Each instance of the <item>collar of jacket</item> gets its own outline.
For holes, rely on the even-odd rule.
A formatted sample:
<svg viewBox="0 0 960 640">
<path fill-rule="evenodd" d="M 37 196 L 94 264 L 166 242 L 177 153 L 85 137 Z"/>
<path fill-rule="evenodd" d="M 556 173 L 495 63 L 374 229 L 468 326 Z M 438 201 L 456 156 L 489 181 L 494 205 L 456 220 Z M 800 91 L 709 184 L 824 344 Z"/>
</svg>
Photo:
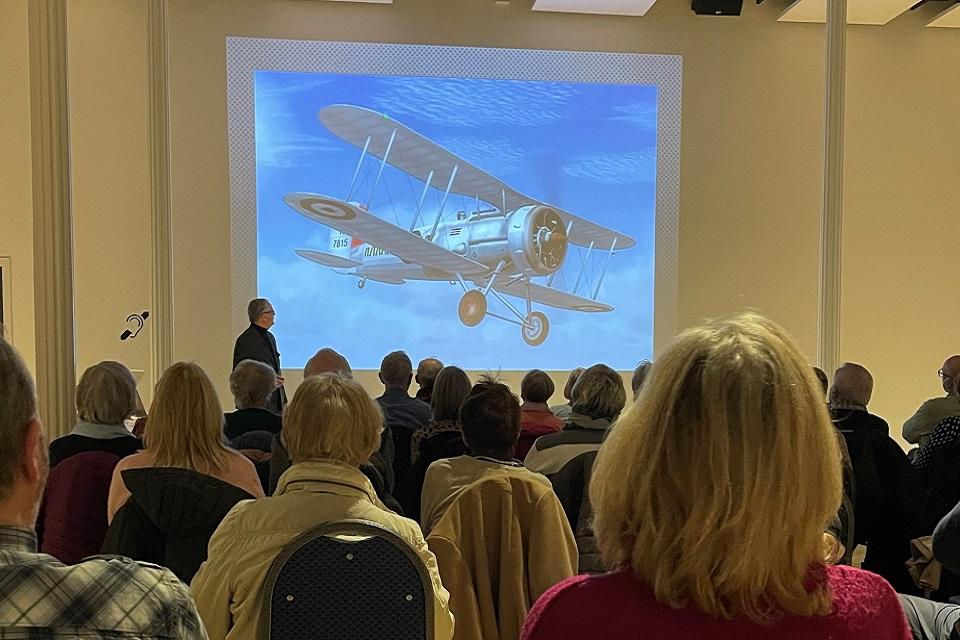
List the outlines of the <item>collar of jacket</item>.
<svg viewBox="0 0 960 640">
<path fill-rule="evenodd" d="M 593 418 L 574 412 L 567 417 L 567 426 L 564 428 L 579 428 L 605 430 L 609 429 L 612 423 L 611 421 L 605 418 Z"/>
<path fill-rule="evenodd" d="M 319 493 L 346 493 L 364 496 L 372 503 L 378 504 L 378 500 L 371 484 L 365 475 L 356 468 L 339 461 L 327 459 L 300 462 L 292 465 L 279 478 L 274 496 L 300 491 Z"/>
<path fill-rule="evenodd" d="M 0 526 L 0 549 L 7 550 L 23 551 L 33 553 L 37 553 L 37 539 L 34 531 L 18 527 L 8 526 Z"/>
<path fill-rule="evenodd" d="M 105 425 L 92 423 L 83 421 L 80 421 L 72 428 L 71 435 L 78 435 L 91 438 L 104 440 L 122 437 L 133 437 L 133 434 L 123 425 Z"/>
</svg>

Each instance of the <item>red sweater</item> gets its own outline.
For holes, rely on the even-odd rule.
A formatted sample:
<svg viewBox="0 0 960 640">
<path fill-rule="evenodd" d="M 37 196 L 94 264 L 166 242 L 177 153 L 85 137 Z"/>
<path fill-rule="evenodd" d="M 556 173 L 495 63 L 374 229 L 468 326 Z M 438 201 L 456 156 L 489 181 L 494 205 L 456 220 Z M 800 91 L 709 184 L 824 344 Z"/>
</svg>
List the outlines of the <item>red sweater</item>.
<svg viewBox="0 0 960 640">
<path fill-rule="evenodd" d="M 834 596 L 834 612 L 824 617 L 789 616 L 764 627 L 742 616 L 727 621 L 698 611 L 692 604 L 678 611 L 657 602 L 650 587 L 640 582 L 629 572 L 573 577 L 553 587 L 541 596 L 529 613 L 524 625 L 522 640 L 638 640 L 642 639 L 681 640 L 908 640 L 912 638 L 896 593 L 884 579 L 872 573 L 845 566 L 829 566 L 826 571 Z"/>
<path fill-rule="evenodd" d="M 560 431 L 564 426 L 564 421 L 557 417 L 548 409 L 544 410 L 536 408 L 521 406 L 522 429 L 514 451 L 514 457 L 522 462 L 536 439 L 542 436 Z"/>
</svg>

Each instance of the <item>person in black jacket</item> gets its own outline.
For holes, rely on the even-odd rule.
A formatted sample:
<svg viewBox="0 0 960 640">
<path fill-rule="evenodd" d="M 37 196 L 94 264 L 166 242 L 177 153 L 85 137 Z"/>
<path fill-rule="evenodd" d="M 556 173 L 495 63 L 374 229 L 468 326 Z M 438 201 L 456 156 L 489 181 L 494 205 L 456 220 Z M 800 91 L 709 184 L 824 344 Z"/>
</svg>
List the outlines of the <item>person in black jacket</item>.
<svg viewBox="0 0 960 640">
<path fill-rule="evenodd" d="M 276 315 L 274 308 L 268 300 L 261 298 L 251 300 L 248 306 L 248 315 L 251 325 L 237 337 L 234 349 L 232 370 L 242 361 L 249 359 L 265 363 L 273 369 L 277 376 L 277 388 L 271 397 L 267 407 L 280 414 L 287 401 L 281 374 L 280 356 L 275 338 L 269 330 L 274 324 Z"/>
<path fill-rule="evenodd" d="M 224 434 L 231 441 L 246 433 L 254 431 L 265 431 L 275 435 L 282 429 L 282 418 L 279 414 L 266 408 L 276 388 L 276 376 L 272 368 L 260 362 L 252 360 L 244 360 L 237 365 L 230 377 L 230 386 L 237 410 L 233 412 L 224 414 L 225 421 Z"/>
</svg>

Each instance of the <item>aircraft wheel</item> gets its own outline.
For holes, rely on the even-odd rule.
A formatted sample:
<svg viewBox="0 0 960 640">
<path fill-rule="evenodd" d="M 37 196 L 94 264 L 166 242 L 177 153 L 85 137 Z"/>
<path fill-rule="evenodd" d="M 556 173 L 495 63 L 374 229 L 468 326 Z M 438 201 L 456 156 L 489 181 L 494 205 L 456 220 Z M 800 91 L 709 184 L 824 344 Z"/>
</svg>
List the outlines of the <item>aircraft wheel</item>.
<svg viewBox="0 0 960 640">
<path fill-rule="evenodd" d="M 473 327 L 477 325 L 481 322 L 487 311 L 487 302 L 486 298 L 480 290 L 472 290 L 466 292 L 462 297 L 458 306 L 458 312 L 461 322 L 467 326 Z"/>
<path fill-rule="evenodd" d="M 546 339 L 549 332 L 549 321 L 547 317 L 544 313 L 537 311 L 533 311 L 526 318 L 525 324 L 522 328 L 522 336 L 525 342 L 531 346 L 540 346 Z"/>
<path fill-rule="evenodd" d="M 362 279 L 358 281 L 358 285 L 357 285 L 359 289 L 363 289 L 364 288 L 366 283 L 366 279 Z"/>
</svg>

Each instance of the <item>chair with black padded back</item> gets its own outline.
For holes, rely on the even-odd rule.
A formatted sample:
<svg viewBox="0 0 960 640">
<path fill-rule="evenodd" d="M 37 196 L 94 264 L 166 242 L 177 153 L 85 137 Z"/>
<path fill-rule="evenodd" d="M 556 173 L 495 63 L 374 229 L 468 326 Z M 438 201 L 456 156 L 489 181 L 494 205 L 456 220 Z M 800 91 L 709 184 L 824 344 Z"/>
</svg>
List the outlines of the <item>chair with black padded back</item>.
<svg viewBox="0 0 960 640">
<path fill-rule="evenodd" d="M 434 625 L 432 583 L 427 569 L 411 547 L 395 534 L 374 523 L 357 520 L 344 520 L 322 524 L 299 535 L 286 545 L 272 565 L 265 581 L 258 637 L 264 640 L 290 640 L 308 638 L 318 640 L 376 638 L 380 640 L 432 640 Z"/>
</svg>

